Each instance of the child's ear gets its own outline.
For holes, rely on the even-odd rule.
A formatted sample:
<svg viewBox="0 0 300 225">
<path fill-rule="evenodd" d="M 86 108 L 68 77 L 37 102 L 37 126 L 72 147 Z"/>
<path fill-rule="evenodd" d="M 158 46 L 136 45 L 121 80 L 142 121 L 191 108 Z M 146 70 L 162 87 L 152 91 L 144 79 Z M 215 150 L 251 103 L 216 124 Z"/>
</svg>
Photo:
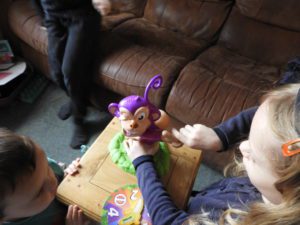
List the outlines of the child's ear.
<svg viewBox="0 0 300 225">
<path fill-rule="evenodd" d="M 120 115 L 119 108 L 117 103 L 111 103 L 110 105 L 109 103 L 108 109 L 111 114 L 117 117 L 121 116 Z"/>
</svg>

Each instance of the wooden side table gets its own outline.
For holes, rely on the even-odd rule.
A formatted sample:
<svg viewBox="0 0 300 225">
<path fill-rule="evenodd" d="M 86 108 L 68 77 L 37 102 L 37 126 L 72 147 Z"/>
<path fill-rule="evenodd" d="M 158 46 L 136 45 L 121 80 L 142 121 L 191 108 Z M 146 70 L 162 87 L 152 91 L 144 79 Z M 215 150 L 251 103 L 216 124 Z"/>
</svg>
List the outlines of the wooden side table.
<svg viewBox="0 0 300 225">
<path fill-rule="evenodd" d="M 81 166 L 80 173 L 75 176 L 67 176 L 58 187 L 57 196 L 59 200 L 66 204 L 76 204 L 90 217 L 97 221 L 101 221 L 101 214 L 102 208 L 108 196 L 116 189 L 125 185 L 138 183 L 136 177 L 123 171 L 112 162 L 108 150 L 108 144 L 115 134 L 121 130 L 120 122 L 115 117 L 108 125 L 81 159 Z M 186 205 L 200 164 L 201 155 L 201 151 L 188 148 L 184 146 L 177 149 L 169 146 L 171 156 L 170 171 L 162 179 L 163 182 L 168 192 L 178 207 L 183 209 Z"/>
</svg>

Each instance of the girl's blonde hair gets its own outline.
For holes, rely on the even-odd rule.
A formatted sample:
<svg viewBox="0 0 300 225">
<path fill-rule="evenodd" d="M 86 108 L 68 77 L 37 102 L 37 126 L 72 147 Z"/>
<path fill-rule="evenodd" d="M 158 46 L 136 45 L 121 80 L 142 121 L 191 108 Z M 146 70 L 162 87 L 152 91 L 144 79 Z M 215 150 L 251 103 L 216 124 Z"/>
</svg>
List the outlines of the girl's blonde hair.
<svg viewBox="0 0 300 225">
<path fill-rule="evenodd" d="M 283 200 L 281 204 L 276 205 L 257 202 L 250 205 L 247 212 L 236 209 L 229 209 L 224 212 L 218 222 L 213 222 L 208 219 L 207 213 L 203 213 L 189 220 L 189 224 L 201 224 L 210 225 L 214 224 L 225 225 L 226 224 L 235 225 L 300 225 L 300 153 L 289 157 L 284 157 L 281 151 L 278 152 L 274 152 L 274 157 L 271 161 L 274 171 L 281 178 L 274 184 L 278 191 L 282 194 Z M 295 113 L 300 114 L 300 112 L 295 111 L 296 98 L 300 87 L 300 84 L 293 84 L 289 85 L 286 85 L 268 93 L 261 99 L 268 102 L 269 123 L 274 135 L 282 144 L 300 137 L 300 135 L 296 132 L 300 130 L 300 127 L 296 127 L 295 118 Z M 239 172 L 243 171 L 243 166 L 238 162 L 235 172 Z M 293 147 L 300 148 L 300 143 L 298 143 Z"/>
</svg>

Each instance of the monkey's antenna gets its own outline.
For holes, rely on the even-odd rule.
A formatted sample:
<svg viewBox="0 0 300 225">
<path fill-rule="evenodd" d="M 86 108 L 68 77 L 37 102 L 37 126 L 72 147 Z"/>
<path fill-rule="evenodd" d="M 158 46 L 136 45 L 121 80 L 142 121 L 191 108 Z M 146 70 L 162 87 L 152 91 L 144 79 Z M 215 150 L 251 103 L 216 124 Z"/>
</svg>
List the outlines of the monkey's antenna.
<svg viewBox="0 0 300 225">
<path fill-rule="evenodd" d="M 159 88 L 160 87 L 161 87 L 163 80 L 162 76 L 159 74 L 155 76 L 150 80 L 150 81 L 147 86 L 144 94 L 144 99 L 148 102 L 149 102 L 148 97 L 149 92 L 151 88 L 155 89 L 155 90 Z"/>
</svg>

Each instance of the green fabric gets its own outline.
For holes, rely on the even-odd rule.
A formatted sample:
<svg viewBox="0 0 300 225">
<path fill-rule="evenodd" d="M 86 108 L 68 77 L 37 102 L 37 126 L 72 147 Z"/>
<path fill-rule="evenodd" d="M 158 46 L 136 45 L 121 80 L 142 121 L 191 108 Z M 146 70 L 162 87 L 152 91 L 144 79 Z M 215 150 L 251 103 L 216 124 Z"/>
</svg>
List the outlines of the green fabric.
<svg viewBox="0 0 300 225">
<path fill-rule="evenodd" d="M 112 161 L 122 169 L 127 172 L 131 174 L 135 175 L 135 170 L 133 165 L 130 159 L 129 159 L 125 149 L 123 145 L 123 141 L 125 140 L 125 137 L 123 133 L 117 133 L 111 141 L 108 147 Z M 162 176 L 166 174 L 168 172 L 170 163 L 170 154 L 168 148 L 168 147 L 164 142 L 160 142 L 159 145 L 160 149 L 159 150 L 154 156 L 154 161 L 156 169 L 159 175 Z"/>
</svg>

